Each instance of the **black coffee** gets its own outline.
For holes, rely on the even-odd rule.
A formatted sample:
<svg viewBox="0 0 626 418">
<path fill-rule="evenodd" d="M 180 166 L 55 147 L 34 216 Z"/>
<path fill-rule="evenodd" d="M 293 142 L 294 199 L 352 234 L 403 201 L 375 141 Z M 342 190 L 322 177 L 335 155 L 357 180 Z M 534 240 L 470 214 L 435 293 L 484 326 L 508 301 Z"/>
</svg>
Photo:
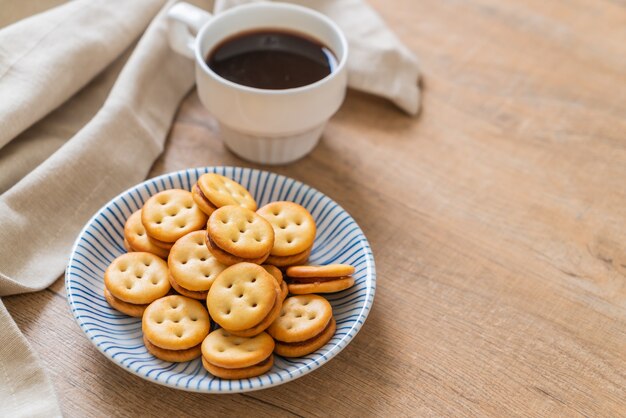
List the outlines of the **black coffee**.
<svg viewBox="0 0 626 418">
<path fill-rule="evenodd" d="M 215 47 L 208 57 L 207 63 L 211 69 L 222 77 L 235 83 L 261 89 L 272 89 L 279 90 L 299 87 L 311 84 L 329 75 L 337 64 L 336 58 L 328 48 L 319 42 L 304 35 L 296 33 L 277 30 L 267 29 L 241 33 L 225 40 Z"/>
</svg>

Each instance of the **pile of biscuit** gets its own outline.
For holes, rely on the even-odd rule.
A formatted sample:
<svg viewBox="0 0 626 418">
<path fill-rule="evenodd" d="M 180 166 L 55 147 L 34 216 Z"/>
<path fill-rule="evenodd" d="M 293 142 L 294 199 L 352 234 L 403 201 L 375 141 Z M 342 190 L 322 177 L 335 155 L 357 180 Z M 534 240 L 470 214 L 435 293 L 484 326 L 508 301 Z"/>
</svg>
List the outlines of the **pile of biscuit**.
<svg viewBox="0 0 626 418">
<path fill-rule="evenodd" d="M 293 202 L 272 202 L 258 209 L 255 200 L 243 186 L 225 176 L 209 173 L 201 176 L 190 192 L 182 189 L 165 190 L 150 197 L 141 208 L 127 219 L 124 230 L 126 253 L 114 260 L 104 272 L 105 299 L 115 309 L 128 315 L 142 318 L 143 341 L 148 351 L 162 360 L 174 362 L 190 361 L 201 356 L 204 367 L 213 375 L 227 380 L 259 376 L 272 368 L 275 354 L 286 357 L 300 357 L 312 353 L 327 343 L 335 333 L 336 325 L 330 303 L 316 293 L 338 292 L 354 285 L 353 266 L 337 264 L 322 266 L 305 265 L 312 249 L 316 232 L 315 220 L 305 208 Z"/>
</svg>

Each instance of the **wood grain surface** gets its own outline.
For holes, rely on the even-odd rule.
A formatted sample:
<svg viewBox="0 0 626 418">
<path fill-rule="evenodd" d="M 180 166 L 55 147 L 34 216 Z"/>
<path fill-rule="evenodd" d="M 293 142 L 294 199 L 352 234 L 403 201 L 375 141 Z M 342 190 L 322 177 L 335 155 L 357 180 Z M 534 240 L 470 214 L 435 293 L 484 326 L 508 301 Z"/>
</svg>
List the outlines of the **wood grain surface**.
<svg viewBox="0 0 626 418">
<path fill-rule="evenodd" d="M 47 366 L 67 417 L 104 416 L 482 416 L 626 416 L 626 5 L 623 1 L 457 0 L 370 0 L 372 4 L 422 62 L 423 72 L 423 112 L 411 119 L 383 100 L 351 91 L 311 156 L 293 164 L 272 169 L 322 190 L 349 211 L 361 225 L 372 245 L 378 269 L 378 289 L 372 312 L 358 336 L 337 358 L 318 370 L 287 385 L 248 394 L 216 396 L 193 394 L 157 386 L 123 371 L 100 355 L 84 336 L 69 314 L 61 278 L 47 291 L 3 299 L 6 305 Z M 192 92 L 182 104 L 164 153 L 150 174 L 206 165 L 251 165 L 228 152 L 219 140 L 215 123 Z"/>
</svg>

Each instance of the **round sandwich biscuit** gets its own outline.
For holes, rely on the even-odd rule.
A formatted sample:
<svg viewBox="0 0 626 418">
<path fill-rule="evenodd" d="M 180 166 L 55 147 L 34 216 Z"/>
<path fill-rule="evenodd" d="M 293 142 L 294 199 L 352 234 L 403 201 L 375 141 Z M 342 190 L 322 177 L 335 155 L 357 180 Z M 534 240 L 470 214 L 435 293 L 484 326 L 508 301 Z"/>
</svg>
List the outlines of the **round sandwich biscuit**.
<svg viewBox="0 0 626 418">
<path fill-rule="evenodd" d="M 205 231 L 194 231 L 180 238 L 173 246 L 168 257 L 168 263 L 170 274 L 170 282 L 173 288 L 182 295 L 201 300 L 205 300 L 209 289 L 216 278 L 226 267 L 215 258 L 208 249 L 205 243 Z"/>
<path fill-rule="evenodd" d="M 193 198 L 201 209 L 208 215 L 211 215 L 214 210 L 223 206 L 233 205 L 243 207 L 255 211 L 258 206 L 251 194 L 242 186 L 238 183 L 224 176 L 213 173 L 208 173 L 201 176 L 192 189 Z"/>
<path fill-rule="evenodd" d="M 169 243 L 173 243 L 180 238 L 190 232 L 203 229 L 207 220 L 207 216 L 196 205 L 190 192 L 180 189 L 170 189 L 157 193 L 146 201 L 141 211 L 141 221 L 153 243 L 158 246 L 165 246 Z"/>
<path fill-rule="evenodd" d="M 312 247 L 307 248 L 304 252 L 289 256 L 276 256 L 270 254 L 265 261 L 270 264 L 280 267 L 288 267 L 294 265 L 299 265 L 305 263 L 308 259 L 310 255 Z"/>
<path fill-rule="evenodd" d="M 326 328 L 318 335 L 302 342 L 291 343 L 287 343 L 276 341 L 275 349 L 275 353 L 284 357 L 302 357 L 314 352 L 321 348 L 328 343 L 335 333 L 336 331 L 336 322 L 334 318 L 331 318 Z"/>
<path fill-rule="evenodd" d="M 355 270 L 353 266 L 345 264 L 330 264 L 328 265 L 323 265 L 319 266 L 315 265 L 301 265 L 289 267 L 286 272 L 288 277 L 303 278 L 334 278 L 352 275 Z"/>
<path fill-rule="evenodd" d="M 269 257 L 269 253 L 261 257 L 252 259 L 247 259 L 235 256 L 226 252 L 213 243 L 207 232 L 205 241 L 207 247 L 214 257 L 221 263 L 227 266 L 231 266 L 238 263 L 246 262 L 256 264 L 262 264 Z"/>
<path fill-rule="evenodd" d="M 300 295 L 298 296 L 291 296 L 284 301 L 280 315 L 272 324 L 268 329 L 268 333 L 274 338 L 279 341 L 286 342 L 298 342 L 307 340 L 321 333 L 327 326 L 332 316 L 332 308 L 329 302 L 325 298 L 315 295 Z"/>
<path fill-rule="evenodd" d="M 260 266 L 252 263 L 239 263 L 227 268 L 219 274 L 213 283 L 208 293 L 207 304 L 211 317 L 222 327 L 229 331 L 242 331 L 253 327 L 262 322 L 274 307 L 275 303 L 279 303 L 277 293 L 278 286 L 276 280 Z"/>
<path fill-rule="evenodd" d="M 104 286 L 104 295 L 105 299 L 110 306 L 116 310 L 122 313 L 130 316 L 135 317 L 141 318 L 148 304 L 132 304 L 121 300 L 113 296 L 108 289 Z"/>
<path fill-rule="evenodd" d="M 275 353 L 287 357 L 299 357 L 315 351 L 327 343 L 334 334 L 336 327 L 332 314 L 332 308 L 327 300 L 317 295 L 291 296 L 284 301 L 280 316 L 274 321 L 267 331 L 276 341 Z"/>
<path fill-rule="evenodd" d="M 201 356 L 201 346 L 197 345 L 187 349 L 179 350 L 170 350 L 161 348 L 151 343 L 144 334 L 143 339 L 144 345 L 149 352 L 156 357 L 162 360 L 172 362 L 184 362 L 191 361 Z"/>
<path fill-rule="evenodd" d="M 130 252 L 150 252 L 162 258 L 167 258 L 168 254 L 168 250 L 155 245 L 150 239 L 141 221 L 141 210 L 137 210 L 126 221 L 124 228 L 125 246 L 127 243 L 127 250 Z"/>
<path fill-rule="evenodd" d="M 271 256 L 291 256 L 303 253 L 312 247 L 316 233 L 316 227 L 315 222 L 310 213 L 302 206 L 293 202 L 283 201 L 269 203 L 257 211 L 258 214 L 269 221 L 274 230 L 274 244 L 271 251 Z"/>
<path fill-rule="evenodd" d="M 250 338 L 234 336 L 223 329 L 219 329 L 210 333 L 202 343 L 202 363 L 206 370 L 215 376 L 226 379 L 240 379 L 258 376 L 270 370 L 273 364 L 274 340 L 266 333 L 262 333 Z"/>
<path fill-rule="evenodd" d="M 318 293 L 333 293 L 342 291 L 351 287 L 354 285 L 355 281 L 351 275 L 347 277 L 335 278 L 310 278 L 290 279 L 290 283 L 288 285 L 289 292 L 295 295 L 300 295 Z"/>
<path fill-rule="evenodd" d="M 200 354 L 199 347 L 210 331 L 210 321 L 208 313 L 201 303 L 193 299 L 177 295 L 172 295 L 156 300 L 147 307 L 142 318 L 142 328 L 145 340 L 149 343 L 145 347 L 156 357 L 169 361 L 188 361 Z"/>
<path fill-rule="evenodd" d="M 111 296 L 122 302 L 135 305 L 146 305 L 167 294 L 170 289 L 167 264 L 163 259 L 151 253 L 145 252 L 130 252 L 122 255 L 115 259 L 107 268 L 104 275 L 104 284 Z M 120 307 L 122 304 L 112 304 L 110 305 Z"/>
<path fill-rule="evenodd" d="M 267 359 L 255 365 L 244 368 L 232 369 L 221 368 L 210 363 L 203 357 L 202 359 L 202 363 L 204 367 L 208 372 L 217 377 L 228 380 L 241 379 L 245 379 L 259 376 L 267 372 L 272 368 L 274 361 L 273 355 L 270 355 Z"/>
<path fill-rule="evenodd" d="M 213 244 L 229 254 L 246 259 L 254 259 L 270 254 L 274 240 L 274 232 L 271 225 L 265 219 L 248 209 L 237 206 L 223 206 L 212 213 L 207 224 L 207 234 Z"/>
</svg>

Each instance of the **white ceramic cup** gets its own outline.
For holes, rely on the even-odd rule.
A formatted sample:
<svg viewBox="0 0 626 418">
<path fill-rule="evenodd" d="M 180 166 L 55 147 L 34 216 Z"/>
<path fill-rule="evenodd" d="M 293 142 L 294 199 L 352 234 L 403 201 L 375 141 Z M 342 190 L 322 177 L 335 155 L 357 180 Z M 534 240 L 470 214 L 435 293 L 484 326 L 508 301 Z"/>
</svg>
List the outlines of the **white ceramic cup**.
<svg viewBox="0 0 626 418">
<path fill-rule="evenodd" d="M 200 100 L 219 123 L 221 135 L 226 145 L 234 152 L 247 160 L 267 164 L 283 164 L 299 159 L 311 151 L 317 143 L 328 120 L 339 108 L 344 99 L 347 85 L 347 68 L 348 44 L 341 30 L 327 17 L 313 10 L 304 7 L 282 3 L 263 2 L 239 6 L 218 14 L 213 15 L 188 3 L 177 3 L 168 12 L 170 45 L 177 52 L 195 60 L 197 86 Z M 213 49 L 225 39 L 242 32 L 256 29 L 280 29 L 304 34 L 321 42 L 335 54 L 338 64 L 331 74 L 316 82 L 302 87 L 280 90 L 258 89 L 234 83 L 219 76 L 206 63 L 206 58 Z"/>
</svg>

